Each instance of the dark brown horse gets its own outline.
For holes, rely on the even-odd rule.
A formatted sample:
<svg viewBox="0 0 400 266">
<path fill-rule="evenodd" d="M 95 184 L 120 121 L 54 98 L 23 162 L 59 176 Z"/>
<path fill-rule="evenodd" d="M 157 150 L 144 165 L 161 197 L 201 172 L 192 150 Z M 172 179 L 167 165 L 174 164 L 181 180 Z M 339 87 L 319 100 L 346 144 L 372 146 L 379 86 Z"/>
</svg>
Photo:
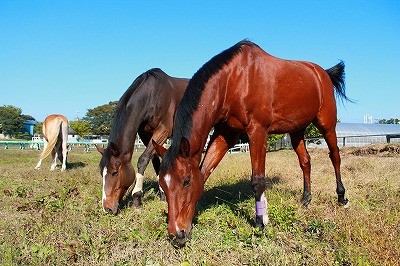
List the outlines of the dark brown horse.
<svg viewBox="0 0 400 266">
<path fill-rule="evenodd" d="M 166 153 L 163 147 L 155 144 L 158 155 L 163 155 L 159 182 L 166 194 L 168 205 L 168 232 L 174 246 L 181 246 L 187 241 L 191 231 L 191 226 L 196 203 L 204 192 L 204 183 L 226 153 L 236 143 L 240 133 L 245 132 L 249 139 L 252 170 L 252 185 L 255 192 L 256 210 L 256 226 L 262 228 L 268 223 L 267 202 L 264 196 L 265 186 L 265 160 L 267 148 L 267 138 L 269 133 L 290 133 L 294 149 L 297 153 L 304 178 L 304 191 L 302 199 L 303 204 L 307 205 L 311 200 L 310 173 L 310 158 L 304 143 L 304 130 L 311 122 L 315 124 L 323 135 L 328 145 L 336 176 L 338 200 L 340 204 L 347 204 L 344 187 L 341 180 L 340 167 L 340 159 L 335 130 L 337 117 L 334 89 L 339 97 L 346 99 L 344 84 L 344 66 L 342 62 L 327 71 L 312 63 L 279 59 L 268 54 L 255 44 L 248 41 L 242 41 L 213 58 L 199 69 L 190 81 L 179 107 L 173 131 L 172 144 Z M 214 132 L 200 169 L 201 156 L 209 131 L 213 126 Z"/>
<path fill-rule="evenodd" d="M 136 207 L 140 207 L 142 203 L 141 199 L 144 172 L 151 159 L 156 173 L 158 174 L 160 166 L 160 161 L 154 150 L 151 139 L 161 145 L 171 136 L 172 132 L 173 123 L 177 107 L 182 97 L 188 83 L 188 79 L 170 77 L 160 69 L 151 69 L 137 77 L 132 84 L 120 99 L 113 118 L 108 147 L 105 149 L 98 147 L 99 152 L 103 155 L 100 164 L 100 172 L 103 178 L 103 189 L 102 204 L 104 211 L 115 214 L 117 213 L 121 199 L 135 179 L 135 171 L 131 163 L 132 156 L 137 132 L 140 138 L 146 146 L 145 150 L 138 160 L 138 171 L 135 186 L 132 191 L 133 203 Z"/>
</svg>

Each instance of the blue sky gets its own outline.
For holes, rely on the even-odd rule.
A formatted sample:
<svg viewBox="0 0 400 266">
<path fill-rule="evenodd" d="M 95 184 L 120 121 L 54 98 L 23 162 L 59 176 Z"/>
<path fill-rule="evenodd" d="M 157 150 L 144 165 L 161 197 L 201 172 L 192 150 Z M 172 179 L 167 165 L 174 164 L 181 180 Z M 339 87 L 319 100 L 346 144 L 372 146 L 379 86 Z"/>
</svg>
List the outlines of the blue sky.
<svg viewBox="0 0 400 266">
<path fill-rule="evenodd" d="M 144 1 L 98 1 L 72 0 L 68 1 L 0 0 L 0 105 L 11 105 L 21 108 L 23 113 L 42 121 L 50 113 L 63 113 L 71 120 L 85 115 L 87 110 L 120 98 L 135 78 L 149 68 L 160 67 L 171 76 L 190 77 L 210 58 L 241 40 L 247 38 L 262 47 L 266 52 L 282 58 L 302 60 L 314 62 L 326 69 L 343 60 L 346 65 L 347 95 L 358 103 L 338 103 L 338 117 L 343 122 L 363 122 L 364 114 L 371 114 L 374 120 L 393 117 L 400 118 L 400 1 L 231 1 Z"/>
</svg>

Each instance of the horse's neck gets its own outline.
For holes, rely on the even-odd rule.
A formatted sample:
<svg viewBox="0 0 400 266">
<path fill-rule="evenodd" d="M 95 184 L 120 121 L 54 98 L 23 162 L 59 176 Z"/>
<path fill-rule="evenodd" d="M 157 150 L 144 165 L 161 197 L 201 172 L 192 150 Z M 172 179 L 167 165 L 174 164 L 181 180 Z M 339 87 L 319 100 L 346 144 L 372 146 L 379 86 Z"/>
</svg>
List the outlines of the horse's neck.
<svg viewBox="0 0 400 266">
<path fill-rule="evenodd" d="M 143 121 L 143 117 L 140 115 L 134 116 L 136 115 L 132 115 L 128 114 L 126 119 L 124 125 L 120 130 L 120 131 L 116 140 L 114 140 L 118 146 L 121 150 L 121 153 L 125 154 L 129 153 L 129 154 L 133 153 L 133 150 L 135 146 L 136 136 L 138 132 L 140 125 Z"/>
</svg>

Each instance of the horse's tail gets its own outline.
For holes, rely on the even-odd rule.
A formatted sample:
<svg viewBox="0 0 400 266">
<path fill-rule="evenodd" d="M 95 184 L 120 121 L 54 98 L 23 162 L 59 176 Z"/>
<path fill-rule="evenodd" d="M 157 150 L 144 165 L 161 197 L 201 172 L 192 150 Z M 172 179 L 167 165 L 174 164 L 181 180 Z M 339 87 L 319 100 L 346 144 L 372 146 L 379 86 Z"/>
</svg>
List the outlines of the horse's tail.
<svg viewBox="0 0 400 266">
<path fill-rule="evenodd" d="M 345 89 L 345 73 L 344 68 L 345 70 L 345 65 L 343 61 L 340 61 L 338 64 L 326 70 L 325 70 L 329 76 L 332 82 L 335 89 L 336 94 L 342 101 L 345 100 L 350 102 L 354 102 L 346 96 Z"/>
<path fill-rule="evenodd" d="M 61 118 L 57 117 L 46 127 L 46 132 L 42 132 L 47 135 L 46 136 L 48 144 L 47 145 L 45 151 L 44 149 L 41 155 L 40 154 L 40 159 L 42 159 L 42 160 L 48 156 L 54 148 L 58 139 L 58 137 L 61 125 L 63 121 Z"/>
</svg>

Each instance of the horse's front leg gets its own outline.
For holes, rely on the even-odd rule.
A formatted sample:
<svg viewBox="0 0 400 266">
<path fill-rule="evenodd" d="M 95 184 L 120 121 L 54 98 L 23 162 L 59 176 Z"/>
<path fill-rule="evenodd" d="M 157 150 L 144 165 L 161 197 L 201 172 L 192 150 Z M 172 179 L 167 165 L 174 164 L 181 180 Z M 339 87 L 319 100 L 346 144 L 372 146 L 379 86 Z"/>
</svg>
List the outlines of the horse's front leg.
<svg viewBox="0 0 400 266">
<path fill-rule="evenodd" d="M 168 136 L 168 132 L 163 129 L 158 129 L 154 132 L 153 137 L 147 133 L 139 132 L 139 135 L 143 142 L 147 146 L 145 150 L 139 158 L 137 166 L 138 168 L 138 172 L 136 175 L 136 180 L 134 189 L 132 191 L 132 201 L 133 205 L 137 207 L 141 207 L 142 203 L 143 188 L 144 172 L 148 165 L 150 161 L 155 155 L 155 150 L 151 141 L 149 140 L 152 138 L 159 144 L 163 144 L 167 140 Z M 158 179 L 159 165 L 159 159 L 157 165 L 157 159 L 153 161 L 153 165 L 156 172 Z M 160 198 L 165 200 L 165 195 L 163 190 L 159 186 L 160 192 Z"/>
<path fill-rule="evenodd" d="M 266 187 L 265 168 L 265 160 L 267 148 L 267 137 L 268 135 L 264 127 L 256 125 L 252 125 L 247 129 L 247 133 L 249 138 L 249 144 L 251 160 L 252 168 L 252 186 L 255 193 L 255 203 L 256 207 L 255 226 L 258 228 L 263 229 L 265 225 L 267 225 L 269 221 L 268 212 L 268 205 L 264 193 Z"/>
<path fill-rule="evenodd" d="M 238 140 L 239 134 L 233 132 L 227 131 L 221 131 L 216 128 L 213 134 L 210 139 L 210 143 L 207 148 L 206 155 L 203 160 L 201 164 L 201 171 L 204 175 L 205 179 L 204 182 L 206 181 L 215 168 L 219 163 L 222 159 L 228 150 L 236 144 Z"/>
</svg>

